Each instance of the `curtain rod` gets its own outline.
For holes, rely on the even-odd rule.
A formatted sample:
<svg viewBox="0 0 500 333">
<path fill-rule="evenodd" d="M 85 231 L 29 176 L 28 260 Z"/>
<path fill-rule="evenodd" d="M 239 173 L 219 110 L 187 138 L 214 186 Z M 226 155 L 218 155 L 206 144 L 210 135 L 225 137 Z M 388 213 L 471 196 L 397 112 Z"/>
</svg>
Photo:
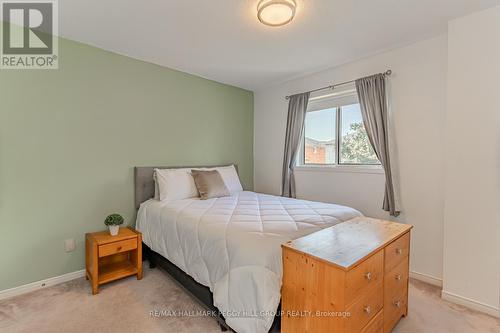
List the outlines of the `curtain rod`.
<svg viewBox="0 0 500 333">
<path fill-rule="evenodd" d="M 355 82 L 357 80 L 349 80 L 351 81 L 347 81 L 336 84 L 330 85 L 325 87 L 319 88 L 312 90 L 306 92 L 308 92 L 310 93 L 322 90 L 329 89 L 333 89 L 338 86 L 344 85 L 346 84 Z M 389 76 L 392 74 L 392 70 L 388 69 L 390 70 L 387 70 L 383 73 L 381 73 L 385 76 Z M 287 96 L 284 98 L 288 100 L 290 97 L 291 96 Z"/>
</svg>

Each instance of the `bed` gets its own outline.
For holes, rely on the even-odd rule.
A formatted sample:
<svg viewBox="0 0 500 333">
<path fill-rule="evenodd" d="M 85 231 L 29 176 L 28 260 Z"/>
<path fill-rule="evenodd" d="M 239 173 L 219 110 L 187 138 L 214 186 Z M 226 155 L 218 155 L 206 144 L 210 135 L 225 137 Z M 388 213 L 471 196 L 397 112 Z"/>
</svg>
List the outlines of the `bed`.
<svg viewBox="0 0 500 333">
<path fill-rule="evenodd" d="M 362 215 L 355 209 L 338 205 L 286 198 L 247 191 L 239 192 L 226 197 L 203 200 L 193 198 L 164 202 L 152 199 L 154 195 L 153 167 L 135 167 L 135 197 L 138 210 L 136 228 L 142 232 L 146 257 L 154 264 L 159 264 L 211 310 L 218 311 L 221 327 L 230 328 L 241 333 L 253 332 L 260 333 L 276 330 L 279 323 L 275 318 L 281 297 L 280 293 L 282 272 L 281 253 L 281 244 L 291 240 Z"/>
</svg>

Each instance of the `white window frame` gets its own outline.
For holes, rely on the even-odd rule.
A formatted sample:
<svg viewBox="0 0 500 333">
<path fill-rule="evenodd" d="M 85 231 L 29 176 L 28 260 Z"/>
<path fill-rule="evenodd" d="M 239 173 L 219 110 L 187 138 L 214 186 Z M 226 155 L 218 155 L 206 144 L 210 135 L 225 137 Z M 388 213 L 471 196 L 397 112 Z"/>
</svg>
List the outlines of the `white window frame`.
<svg viewBox="0 0 500 333">
<path fill-rule="evenodd" d="M 305 164 L 305 141 L 304 139 L 305 133 L 301 141 L 300 151 L 297 165 L 294 170 L 309 172 L 335 172 L 358 173 L 384 174 L 381 164 L 372 165 L 366 164 L 339 164 L 340 155 L 341 131 L 341 107 L 347 105 L 359 103 L 354 85 L 352 84 L 328 93 L 320 95 L 312 96 L 310 98 L 307 112 L 312 112 L 332 108 L 337 108 L 336 113 L 336 148 L 336 155 L 335 164 Z"/>
</svg>

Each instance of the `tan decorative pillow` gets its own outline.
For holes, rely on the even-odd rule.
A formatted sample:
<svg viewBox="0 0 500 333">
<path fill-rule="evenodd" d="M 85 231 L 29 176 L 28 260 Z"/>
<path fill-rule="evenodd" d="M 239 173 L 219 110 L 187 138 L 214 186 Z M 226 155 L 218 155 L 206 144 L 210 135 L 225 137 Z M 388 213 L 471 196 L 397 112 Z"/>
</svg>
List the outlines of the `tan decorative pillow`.
<svg viewBox="0 0 500 333">
<path fill-rule="evenodd" d="M 231 195 L 223 180 L 220 174 L 217 170 L 191 170 L 194 181 L 199 193 L 202 200 L 213 198 L 228 196 Z"/>
</svg>

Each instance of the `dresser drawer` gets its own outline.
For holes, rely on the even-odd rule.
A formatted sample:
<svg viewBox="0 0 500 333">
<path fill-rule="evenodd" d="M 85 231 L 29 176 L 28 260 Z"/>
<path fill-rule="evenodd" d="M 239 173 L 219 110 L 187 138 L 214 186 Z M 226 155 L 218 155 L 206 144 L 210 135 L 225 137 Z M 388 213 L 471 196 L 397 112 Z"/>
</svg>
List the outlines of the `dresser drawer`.
<svg viewBox="0 0 500 333">
<path fill-rule="evenodd" d="M 358 298 L 355 303 L 348 308 L 346 312 L 350 313 L 346 325 L 346 332 L 357 333 L 363 329 L 372 318 L 374 318 L 383 307 L 383 283 L 379 283 L 370 289 L 372 289 L 369 293 L 365 293 L 362 297 Z"/>
<path fill-rule="evenodd" d="M 383 310 L 381 310 L 367 325 L 361 332 L 362 333 L 383 333 Z"/>
<path fill-rule="evenodd" d="M 383 281 L 383 269 L 384 255 L 383 250 L 380 250 L 353 269 L 346 274 L 346 304 L 351 304 L 358 296 L 367 292 L 369 288 L 376 286 L 379 282 Z"/>
<path fill-rule="evenodd" d="M 114 242 L 102 245 L 99 246 L 99 251 L 98 249 L 99 257 L 109 256 L 114 254 L 132 250 L 137 248 L 137 239 L 135 238 L 131 239 Z"/>
<path fill-rule="evenodd" d="M 404 260 L 409 254 L 410 235 L 411 234 L 407 233 L 390 244 L 385 248 L 385 272 L 389 272 L 391 270 Z"/>
<path fill-rule="evenodd" d="M 385 279 L 384 281 L 385 285 L 384 292 L 386 298 L 394 295 L 399 294 L 407 290 L 408 284 L 409 267 L 408 266 L 409 262 L 409 258 L 407 256 L 402 262 L 388 273 L 385 274 Z"/>
<path fill-rule="evenodd" d="M 407 304 L 407 290 L 406 288 L 390 295 L 386 294 L 384 301 L 384 332 L 387 333 L 391 331 L 397 323 L 402 316 L 406 314 Z"/>
</svg>

